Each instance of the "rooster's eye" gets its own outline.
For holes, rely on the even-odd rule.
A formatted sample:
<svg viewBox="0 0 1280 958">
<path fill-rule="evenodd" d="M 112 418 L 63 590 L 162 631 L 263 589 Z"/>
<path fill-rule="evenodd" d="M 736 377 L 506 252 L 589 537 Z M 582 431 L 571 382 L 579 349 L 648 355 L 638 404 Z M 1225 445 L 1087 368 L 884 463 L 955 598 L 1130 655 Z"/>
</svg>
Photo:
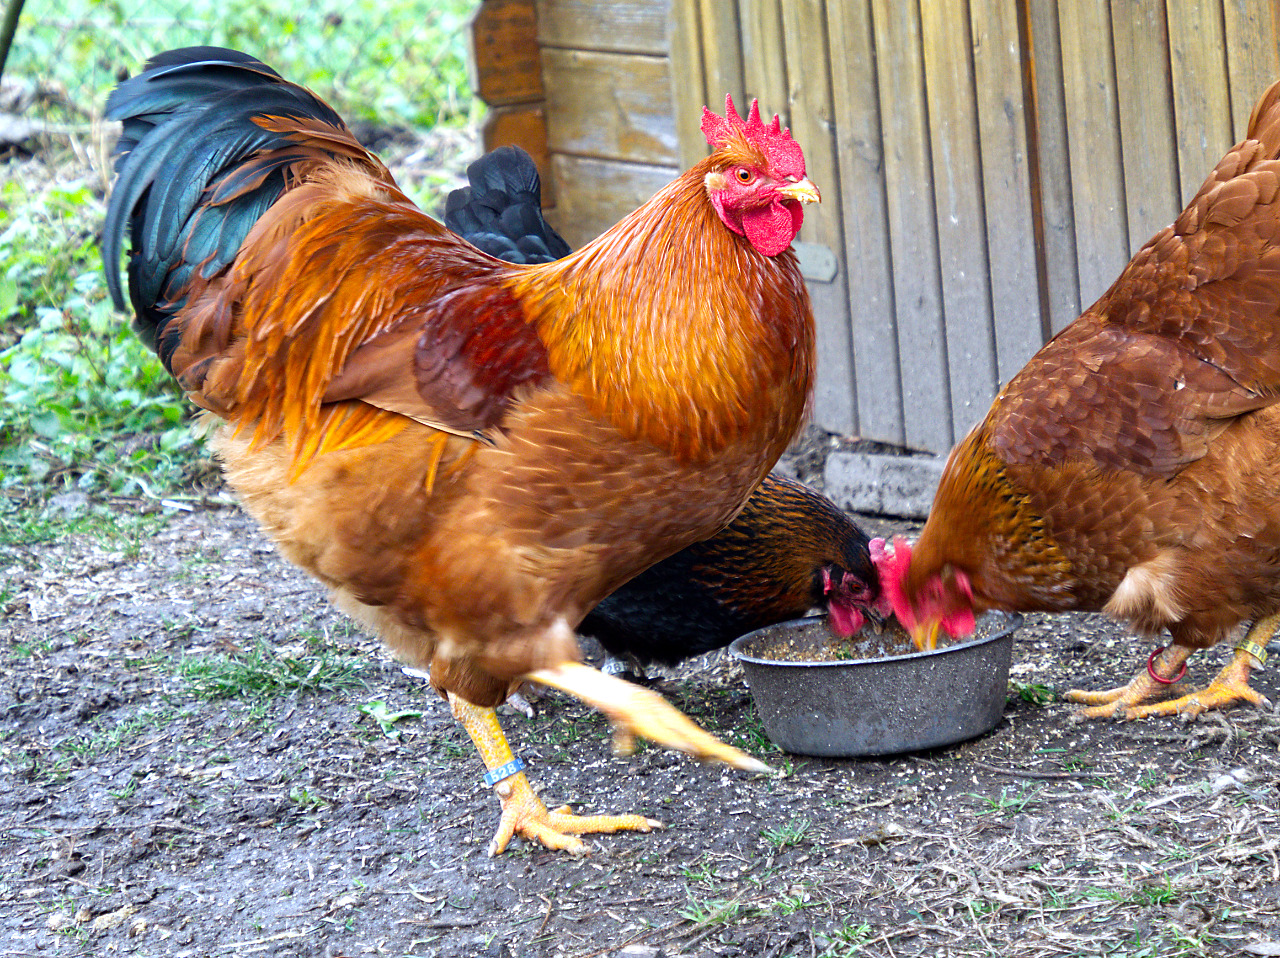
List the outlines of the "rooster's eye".
<svg viewBox="0 0 1280 958">
<path fill-rule="evenodd" d="M 745 184 L 751 182 L 753 178 L 753 174 L 747 168 L 740 168 L 736 171 L 736 175 L 739 182 Z"/>
</svg>

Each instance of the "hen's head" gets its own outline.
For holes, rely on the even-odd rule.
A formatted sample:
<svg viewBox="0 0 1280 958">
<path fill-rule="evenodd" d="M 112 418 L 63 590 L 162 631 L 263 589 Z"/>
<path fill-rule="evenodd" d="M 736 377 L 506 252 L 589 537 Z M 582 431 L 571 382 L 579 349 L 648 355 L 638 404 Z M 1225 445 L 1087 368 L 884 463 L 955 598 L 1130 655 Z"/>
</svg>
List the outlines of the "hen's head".
<svg viewBox="0 0 1280 958">
<path fill-rule="evenodd" d="M 868 618 L 880 623 L 892 610 L 881 588 L 873 565 L 867 574 L 858 574 L 832 562 L 822 566 L 820 570 L 822 601 L 828 612 L 830 628 L 840 637 L 847 638 L 860 631 Z M 872 558 L 884 548 L 884 539 L 872 539 L 868 545 Z"/>
<path fill-rule="evenodd" d="M 911 634 L 919 649 L 935 649 L 940 631 L 951 637 L 970 635 L 976 626 L 973 589 L 969 577 L 964 571 L 945 563 L 936 571 L 912 567 L 912 549 L 902 538 L 896 538 L 892 552 L 881 550 L 879 554 L 873 553 L 885 595 L 899 621 Z"/>
<path fill-rule="evenodd" d="M 753 100 L 747 120 L 740 119 L 730 95 L 726 97 L 726 114 L 722 117 L 705 108 L 701 128 L 709 144 L 716 148 L 713 169 L 704 177 L 707 194 L 721 219 L 730 230 L 746 237 L 756 250 L 766 256 L 775 256 L 789 247 L 803 223 L 803 203 L 820 201 L 819 190 L 806 178 L 803 152 L 776 116 L 768 126 L 761 121 L 758 102 Z"/>
</svg>

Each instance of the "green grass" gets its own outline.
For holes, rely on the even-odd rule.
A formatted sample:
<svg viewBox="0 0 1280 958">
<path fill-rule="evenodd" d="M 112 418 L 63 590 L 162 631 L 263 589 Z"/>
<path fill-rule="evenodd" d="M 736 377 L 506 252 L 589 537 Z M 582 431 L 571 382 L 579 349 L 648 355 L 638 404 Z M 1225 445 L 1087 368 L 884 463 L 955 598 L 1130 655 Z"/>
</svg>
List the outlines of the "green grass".
<svg viewBox="0 0 1280 958">
<path fill-rule="evenodd" d="M 863 946 L 872 936 L 872 930 L 869 924 L 849 922 L 818 938 L 819 945 L 823 950 L 817 953 L 823 958 L 851 958 L 863 954 Z"/>
<path fill-rule="evenodd" d="M 76 121 L 101 108 L 107 93 L 123 72 L 136 73 L 148 58 L 169 48 L 199 44 L 228 46 L 261 58 L 288 79 L 313 88 L 349 120 L 372 120 L 384 125 L 425 125 L 473 120 L 477 106 L 468 93 L 465 27 L 477 0 L 396 0 L 390 3 L 296 4 L 285 0 L 55 0 L 24 7 L 5 75 L 40 81 L 53 92 L 47 99 L 59 120 Z"/>
<path fill-rule="evenodd" d="M 999 798 L 994 798 L 974 793 L 967 793 L 969 797 L 977 799 L 980 807 L 976 814 L 981 815 L 997 813 L 1003 815 L 1021 813 L 1037 796 L 1043 787 L 1037 785 L 1021 790 L 1002 789 Z"/>
<path fill-rule="evenodd" d="M 790 821 L 776 827 L 765 828 L 761 832 L 761 837 L 777 851 L 800 844 L 806 839 L 811 826 L 809 820 L 801 818 Z"/>
<path fill-rule="evenodd" d="M 159 710 L 143 711 L 136 715 L 116 722 L 108 727 L 97 729 L 61 742 L 57 751 L 87 761 L 129 745 L 145 733 L 169 727 L 179 718 L 186 714 L 174 709 L 167 708 Z"/>
<path fill-rule="evenodd" d="M 679 916 L 697 926 L 730 924 L 740 917 L 744 907 L 741 902 L 735 899 L 700 899 L 690 894 L 688 903 L 678 911 Z"/>
<path fill-rule="evenodd" d="M 195 43 L 234 46 L 264 58 L 290 79 L 311 86 L 361 132 L 366 121 L 376 128 L 475 124 L 483 107 L 470 93 L 466 67 L 467 23 L 477 0 L 398 0 L 392 4 L 297 5 L 279 0 L 148 0 L 58 0 L 24 7 L 4 76 L 37 94 L 30 115 L 59 125 L 32 161 L 9 160 L 0 192 L 0 490 L 29 501 L 76 489 L 97 497 L 173 498 L 206 491 L 216 472 L 192 426 L 192 409 L 156 359 L 110 305 L 97 246 L 110 171 L 103 162 L 111 136 L 94 127 L 111 86 L 159 50 Z M 1 517 L 7 538 L 34 541 L 56 534 L 56 525 L 35 517 L 22 532 Z"/>
<path fill-rule="evenodd" d="M 203 699 L 236 699 L 256 702 L 296 692 L 319 693 L 347 691 L 365 685 L 362 674 L 368 663 L 364 655 L 335 650 L 314 642 L 305 653 L 279 652 L 260 642 L 252 648 L 233 654 L 213 654 L 182 657 L 170 667 L 192 693 Z"/>
<path fill-rule="evenodd" d="M 1031 684 L 1010 680 L 1008 688 L 1008 700 L 1011 702 L 1020 700 L 1038 706 L 1045 706 L 1057 700 L 1057 694 L 1051 687 L 1041 684 L 1031 683 Z"/>
<path fill-rule="evenodd" d="M 171 495 L 187 483 L 192 464 L 203 455 L 188 425 L 189 407 L 166 372 L 110 305 L 93 231 L 103 212 L 101 200 L 87 184 L 71 185 L 15 179 L 0 186 L 0 290 L 0 469 L 0 488 L 53 492 L 72 489 L 93 493 L 155 497 Z"/>
<path fill-rule="evenodd" d="M 169 519 L 162 511 L 144 514 L 124 512 L 87 501 L 75 507 L 64 509 L 55 504 L 0 497 L 0 547 L 25 545 L 59 540 L 78 535 L 91 537 L 104 547 L 120 551 L 128 560 L 140 556 L 147 543 Z"/>
</svg>

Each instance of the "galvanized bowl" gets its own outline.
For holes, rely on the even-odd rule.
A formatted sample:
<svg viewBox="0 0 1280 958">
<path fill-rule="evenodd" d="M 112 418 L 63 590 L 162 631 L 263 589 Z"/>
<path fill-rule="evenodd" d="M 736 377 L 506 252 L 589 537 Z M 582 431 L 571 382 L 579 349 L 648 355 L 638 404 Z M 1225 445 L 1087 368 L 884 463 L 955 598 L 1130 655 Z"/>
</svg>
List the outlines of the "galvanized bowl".
<svg viewBox="0 0 1280 958">
<path fill-rule="evenodd" d="M 739 637 L 728 648 L 742 664 L 758 713 L 771 740 L 786 751 L 805 755 L 853 757 L 891 754 L 947 745 L 986 733 L 999 722 L 1005 705 L 1014 631 L 1022 624 L 1022 616 L 990 612 L 979 620 L 974 639 L 932 651 L 876 658 L 829 661 L 787 661 L 757 657 L 784 636 L 799 650 L 831 644 L 825 616 L 814 616 L 778 624 Z"/>
</svg>

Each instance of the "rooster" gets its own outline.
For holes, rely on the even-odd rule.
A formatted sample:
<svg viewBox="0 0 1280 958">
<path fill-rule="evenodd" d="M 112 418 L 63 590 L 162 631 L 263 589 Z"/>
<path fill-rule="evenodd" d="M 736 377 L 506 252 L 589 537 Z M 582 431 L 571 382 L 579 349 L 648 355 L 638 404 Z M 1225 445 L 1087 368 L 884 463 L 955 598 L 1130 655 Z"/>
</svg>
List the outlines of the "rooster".
<svg viewBox="0 0 1280 958">
<path fill-rule="evenodd" d="M 641 573 L 602 601 L 584 617 L 577 631 L 598 640 L 608 653 L 605 671 L 643 675 L 643 664 L 654 661 L 672 664 L 725 646 L 747 632 L 804 615 L 813 608 L 826 608 L 833 631 L 845 638 L 859 631 L 868 617 L 881 621 L 880 590 L 867 535 L 834 503 L 792 479 L 771 473 L 753 493 L 734 521 L 714 537 L 693 544 Z M 569 254 L 570 247 L 542 216 L 540 179 L 532 158 L 518 147 L 504 146 L 487 153 L 467 167 L 468 186 L 452 191 L 446 200 L 445 225 L 491 255 L 513 263 L 547 262 Z"/>
<path fill-rule="evenodd" d="M 708 735 L 655 694 L 580 663 L 574 629 L 588 609 L 639 571 L 728 524 L 802 424 L 815 370 L 811 305 L 790 245 L 817 190 L 806 177 L 803 152 L 776 120 L 764 124 L 754 103 L 745 122 L 727 98 L 725 117 L 704 110 L 702 128 L 714 151 L 591 245 L 552 263 L 520 267 L 491 258 L 418 210 L 326 104 L 246 54 L 206 47 L 164 52 L 110 94 L 106 115 L 123 123 L 104 231 L 103 255 L 111 293 L 122 309 L 120 253 L 129 234 L 127 281 L 136 327 L 191 399 L 221 423 L 213 440 L 229 483 L 285 556 L 328 586 L 336 603 L 429 677 L 476 743 L 503 810 L 489 853 L 500 853 L 515 833 L 573 853 L 585 848 L 578 834 L 653 827 L 642 815 L 580 816 L 543 807 L 502 734 L 493 710 L 522 679 L 559 688 L 607 714 L 622 752 L 640 735 L 699 757 L 759 771 L 764 765 Z"/>
<path fill-rule="evenodd" d="M 1246 139 L 1226 154 L 1179 217 L 1144 246 L 1097 303 L 1043 347 L 997 397 L 986 417 L 951 451 L 926 525 L 913 548 L 900 542 L 880 570 L 897 615 L 922 647 L 931 647 L 940 633 L 966 634 L 982 610 L 1103 611 L 1147 635 L 1169 630 L 1171 644 L 1155 651 L 1127 685 L 1108 690 L 1068 692 L 1087 717 L 1194 716 L 1239 701 L 1268 704 L 1249 684 L 1251 669 L 1265 662 L 1267 638 L 1280 622 L 1280 233 L 1280 82 L 1266 91 L 1252 113 Z M 1194 650 L 1212 647 L 1247 619 L 1253 623 L 1230 661 L 1206 688 L 1161 701 Z"/>
</svg>

